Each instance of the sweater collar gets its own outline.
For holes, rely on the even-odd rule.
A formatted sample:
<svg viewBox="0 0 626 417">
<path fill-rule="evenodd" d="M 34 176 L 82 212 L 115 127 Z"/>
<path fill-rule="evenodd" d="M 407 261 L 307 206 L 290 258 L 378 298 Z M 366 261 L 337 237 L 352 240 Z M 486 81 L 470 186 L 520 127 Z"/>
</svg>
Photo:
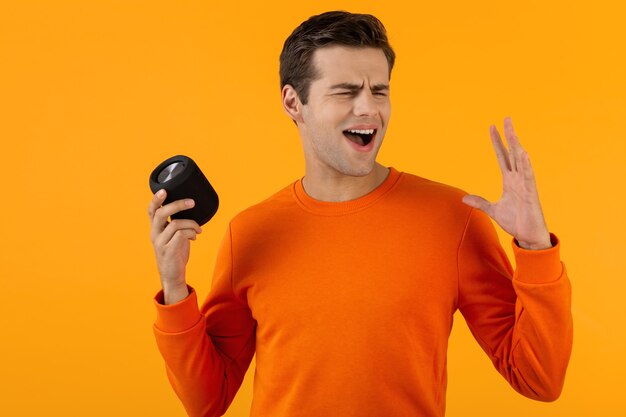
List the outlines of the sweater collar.
<svg viewBox="0 0 626 417">
<path fill-rule="evenodd" d="M 302 182 L 302 178 L 295 182 L 293 186 L 294 196 L 299 205 L 306 210 L 315 214 L 330 215 L 339 215 L 348 214 L 368 207 L 385 194 L 394 186 L 402 174 L 393 167 L 389 167 L 389 172 L 387 178 L 376 188 L 370 192 L 356 199 L 342 202 L 329 202 L 317 200 L 309 196 L 304 189 Z"/>
</svg>

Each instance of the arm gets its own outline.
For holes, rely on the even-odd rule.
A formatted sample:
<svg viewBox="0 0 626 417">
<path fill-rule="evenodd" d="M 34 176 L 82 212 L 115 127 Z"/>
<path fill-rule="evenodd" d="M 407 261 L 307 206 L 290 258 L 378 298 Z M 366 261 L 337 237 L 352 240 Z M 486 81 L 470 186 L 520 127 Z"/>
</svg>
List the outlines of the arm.
<svg viewBox="0 0 626 417">
<path fill-rule="evenodd" d="M 194 220 L 177 220 L 167 221 L 168 217 L 177 212 L 193 206 L 193 200 L 179 200 L 161 207 L 166 195 L 163 190 L 153 197 L 148 209 L 151 225 L 151 239 L 153 243 L 163 290 L 155 298 L 157 318 L 153 329 L 159 349 L 165 361 L 169 380 L 190 416 L 216 416 L 224 414 L 240 386 L 255 350 L 255 323 L 245 302 L 235 296 L 232 290 L 232 265 L 230 233 L 226 236 L 219 250 L 211 292 L 203 306 L 199 310 L 195 291 L 186 284 L 186 267 L 190 251 L 190 242 L 202 231 Z"/>
<path fill-rule="evenodd" d="M 488 355 L 496 368 L 515 390 L 526 396 L 537 400 L 550 401 L 557 399 L 561 392 L 572 346 L 573 330 L 571 312 L 571 290 L 565 267 L 559 259 L 560 244 L 555 235 L 551 235 L 553 247 L 543 250 L 526 250 L 513 243 L 517 267 L 514 273 L 498 239 L 495 230 L 488 217 L 478 210 L 471 210 L 465 232 L 458 252 L 459 280 L 459 308 L 465 318 L 472 333 L 482 348 Z"/>
<path fill-rule="evenodd" d="M 470 195 L 463 198 L 463 203 L 480 210 L 471 210 L 459 250 L 459 306 L 474 335 L 500 372 L 518 392 L 532 398 L 549 401 L 555 399 L 560 395 L 572 345 L 571 289 L 564 265 L 560 262 L 558 238 L 548 232 L 539 200 L 534 174 L 528 155 L 519 142 L 510 118 L 504 120 L 504 132 L 510 149 L 506 149 L 495 126 L 490 127 L 491 138 L 503 178 L 503 194 L 497 202 L 491 203 L 481 197 Z M 493 227 L 487 215 L 513 237 L 513 246 L 517 267 L 514 273 L 500 245 Z"/>
<path fill-rule="evenodd" d="M 159 349 L 165 361 L 167 374 L 171 384 L 190 416 L 218 416 L 224 414 L 232 401 L 242 382 L 255 351 L 255 322 L 246 303 L 234 295 L 232 289 L 231 238 L 228 232 L 219 249 L 211 291 L 199 310 L 195 290 L 189 288 L 190 296 L 180 302 L 170 305 L 163 305 L 160 301 L 161 292 L 156 297 L 157 318 L 154 327 L 154 332 Z"/>
</svg>

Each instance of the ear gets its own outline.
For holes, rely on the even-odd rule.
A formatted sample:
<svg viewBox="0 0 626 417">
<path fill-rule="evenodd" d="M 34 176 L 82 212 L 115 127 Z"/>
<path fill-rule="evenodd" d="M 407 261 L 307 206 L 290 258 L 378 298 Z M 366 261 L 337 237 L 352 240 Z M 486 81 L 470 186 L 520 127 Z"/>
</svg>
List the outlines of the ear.
<svg viewBox="0 0 626 417">
<path fill-rule="evenodd" d="M 288 84 L 283 87 L 281 94 L 282 102 L 284 109 L 287 114 L 293 121 L 297 123 L 302 120 L 302 104 L 298 95 L 294 87 Z"/>
</svg>

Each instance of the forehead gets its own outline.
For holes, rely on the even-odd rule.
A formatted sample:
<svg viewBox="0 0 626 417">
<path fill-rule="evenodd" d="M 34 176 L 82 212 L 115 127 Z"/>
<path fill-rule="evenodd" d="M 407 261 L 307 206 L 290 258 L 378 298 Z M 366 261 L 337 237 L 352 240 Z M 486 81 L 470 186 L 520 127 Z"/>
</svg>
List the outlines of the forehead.
<svg viewBox="0 0 626 417">
<path fill-rule="evenodd" d="M 313 61 L 318 74 L 317 83 L 332 85 L 337 83 L 348 82 L 361 83 L 364 81 L 368 81 L 372 83 L 387 83 L 389 80 L 389 71 L 387 59 L 382 49 L 367 47 L 359 47 L 335 46 L 319 48 L 314 52 Z"/>
</svg>

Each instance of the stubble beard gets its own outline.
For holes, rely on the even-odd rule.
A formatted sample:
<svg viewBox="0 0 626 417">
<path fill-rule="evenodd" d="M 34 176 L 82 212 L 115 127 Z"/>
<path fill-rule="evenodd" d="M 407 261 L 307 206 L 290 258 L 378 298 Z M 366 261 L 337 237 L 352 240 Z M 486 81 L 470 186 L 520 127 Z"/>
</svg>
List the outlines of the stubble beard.
<svg viewBox="0 0 626 417">
<path fill-rule="evenodd" d="M 367 155 L 361 154 L 362 159 L 354 155 L 357 152 L 349 148 L 349 144 L 345 144 L 348 149 L 342 146 L 336 147 L 330 146 L 322 141 L 310 141 L 311 149 L 316 156 L 317 161 L 313 162 L 324 170 L 329 168 L 345 176 L 362 177 L 369 175 L 373 171 L 376 164 L 376 159 L 380 146 L 380 144 Z"/>
<path fill-rule="evenodd" d="M 332 155 L 333 157 L 328 165 L 343 175 L 355 177 L 363 177 L 369 175 L 375 167 L 377 150 L 373 150 L 373 155 L 368 155 L 366 160 L 352 159 L 348 158 L 353 155 L 348 155 L 343 159 L 339 153 Z"/>
</svg>

